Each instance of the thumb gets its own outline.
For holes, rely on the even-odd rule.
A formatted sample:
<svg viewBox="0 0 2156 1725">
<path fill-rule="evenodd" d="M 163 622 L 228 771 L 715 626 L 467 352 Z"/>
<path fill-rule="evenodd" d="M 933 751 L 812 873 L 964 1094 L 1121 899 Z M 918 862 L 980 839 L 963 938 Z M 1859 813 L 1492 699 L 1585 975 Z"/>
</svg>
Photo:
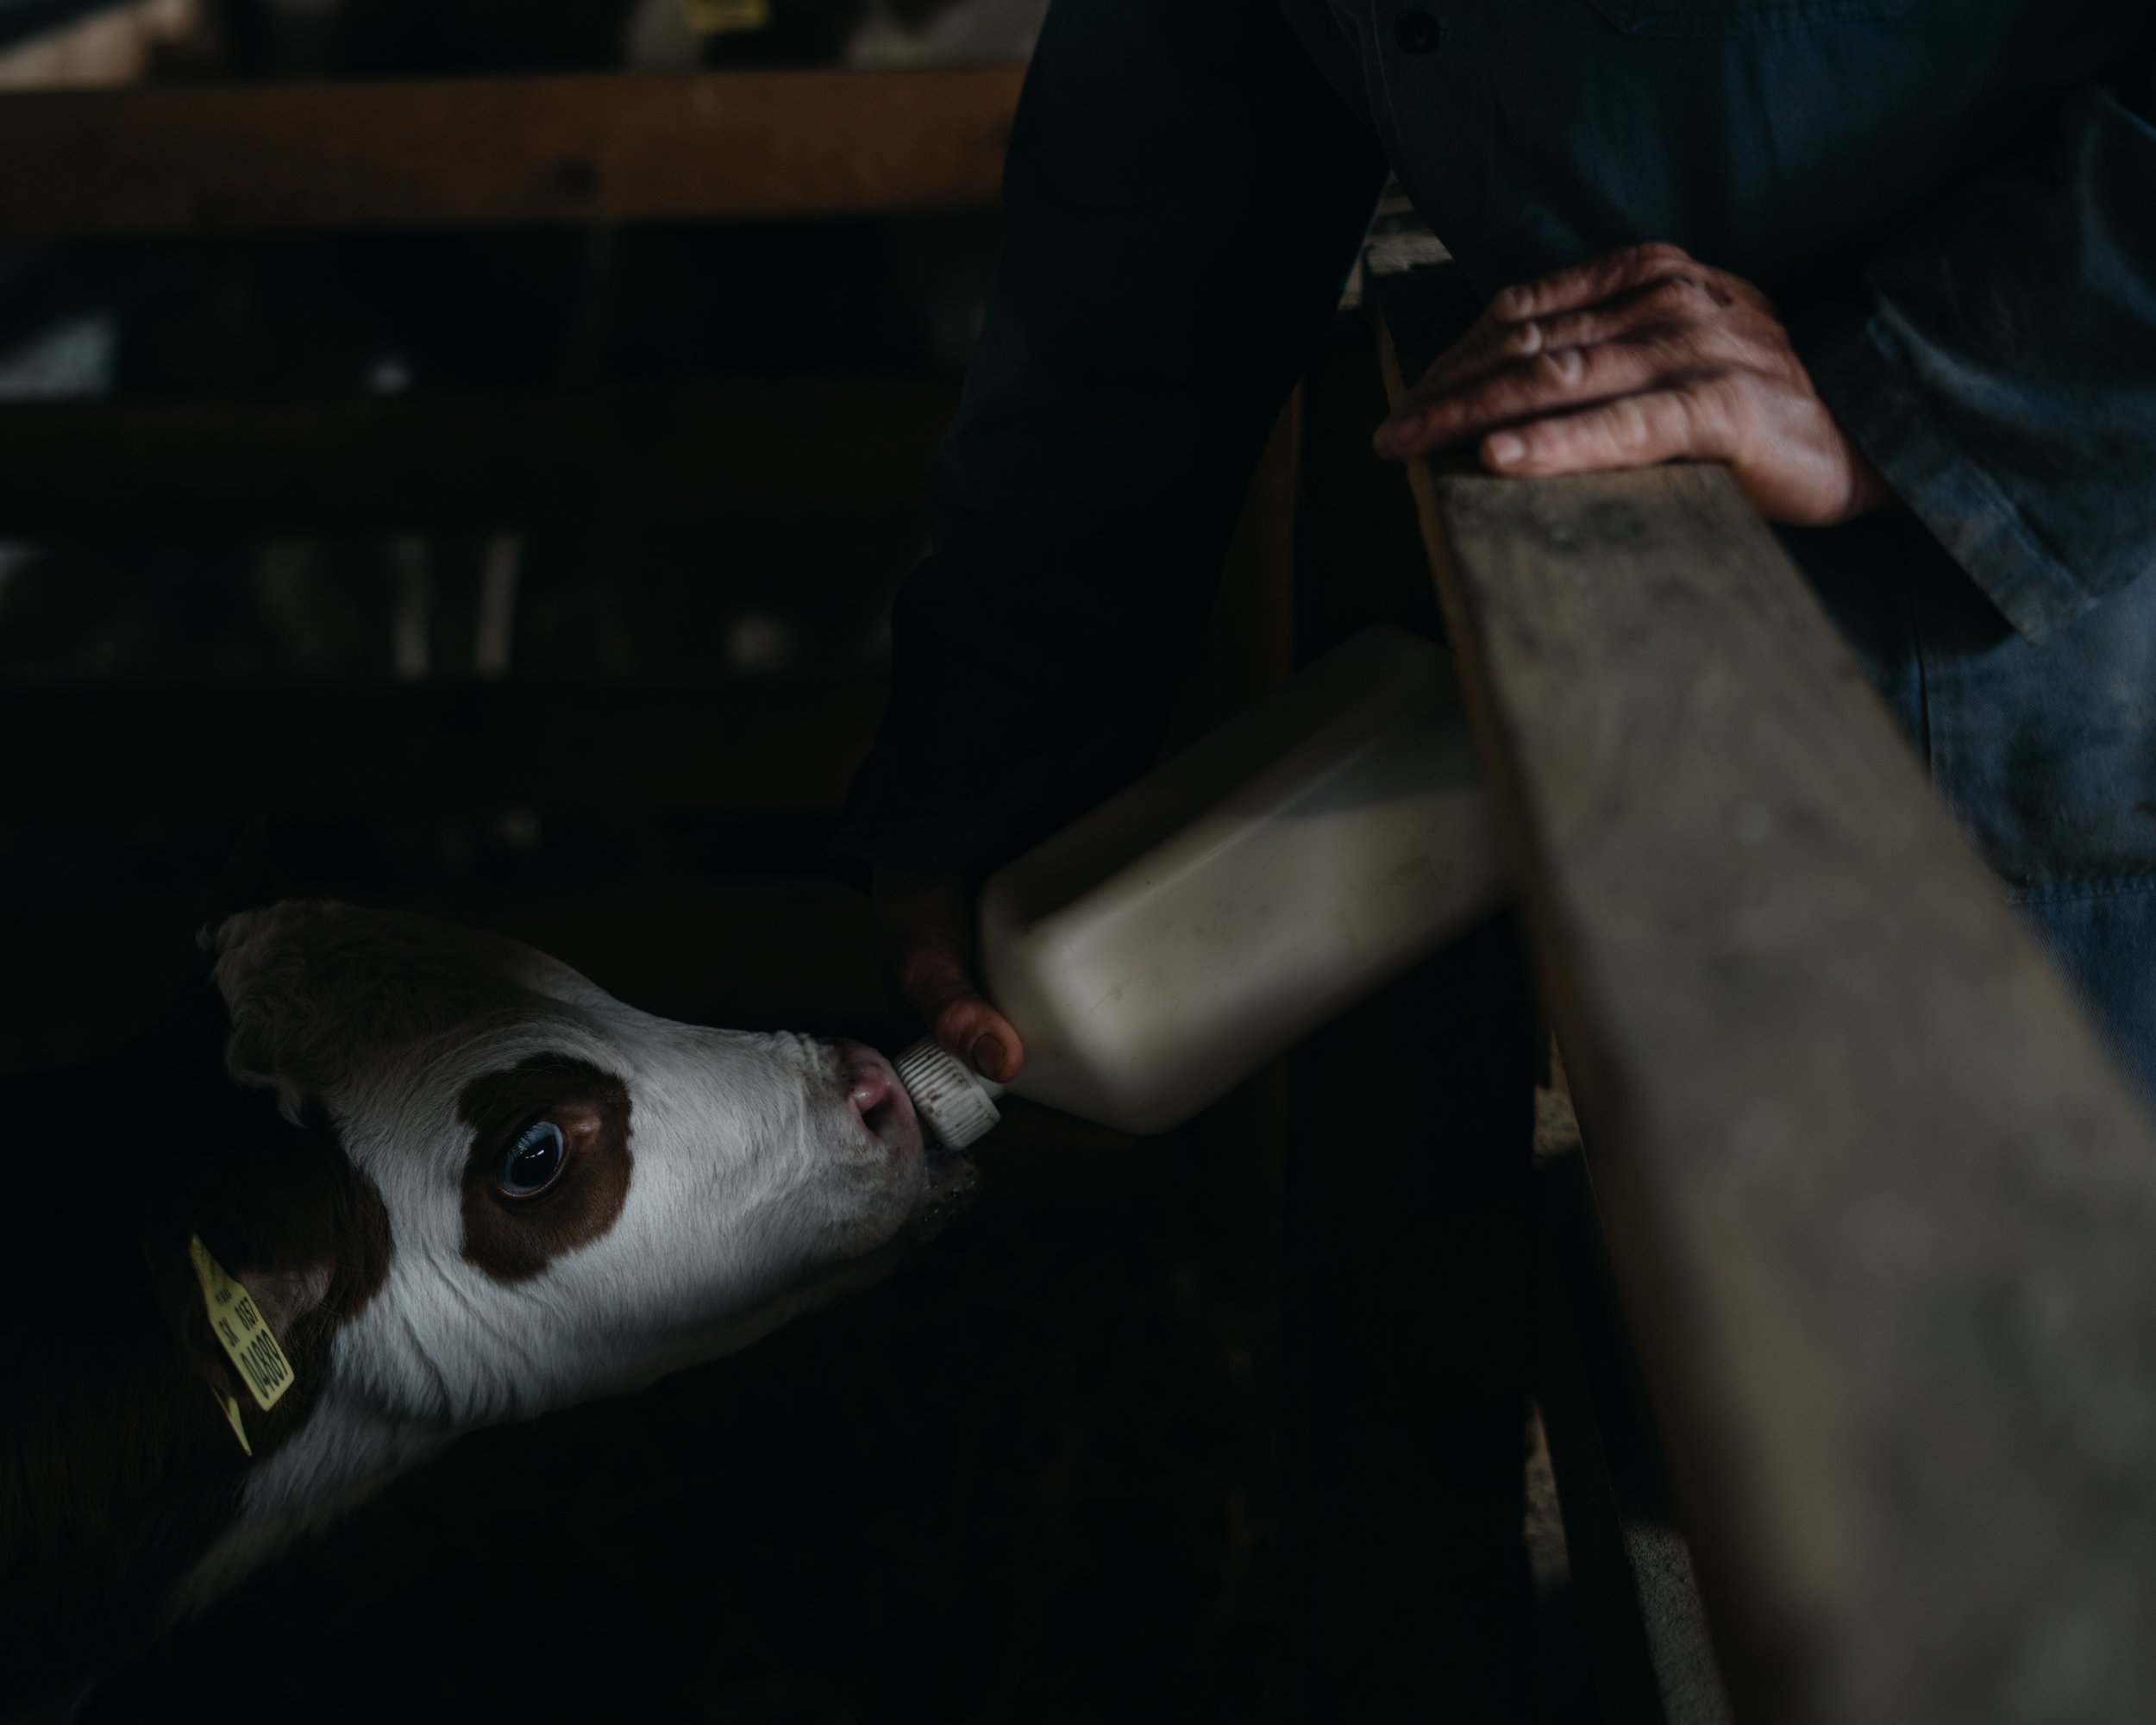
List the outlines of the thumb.
<svg viewBox="0 0 2156 1725">
<path fill-rule="evenodd" d="M 899 994 L 927 1025 L 938 1045 L 987 1078 L 1006 1082 L 1018 1073 L 1024 1061 L 1024 1049 L 1016 1031 L 974 985 L 972 969 L 975 896 L 971 884 L 955 875 L 911 875 L 879 869 L 873 880 L 872 897 L 880 949 Z"/>
<path fill-rule="evenodd" d="M 1003 1082 L 1015 1076 L 1023 1063 L 1023 1045 L 1010 1022 L 978 991 L 956 953 L 945 946 L 927 945 L 917 950 L 902 969 L 901 990 L 927 1025 L 938 1044 L 988 1079 Z"/>
</svg>

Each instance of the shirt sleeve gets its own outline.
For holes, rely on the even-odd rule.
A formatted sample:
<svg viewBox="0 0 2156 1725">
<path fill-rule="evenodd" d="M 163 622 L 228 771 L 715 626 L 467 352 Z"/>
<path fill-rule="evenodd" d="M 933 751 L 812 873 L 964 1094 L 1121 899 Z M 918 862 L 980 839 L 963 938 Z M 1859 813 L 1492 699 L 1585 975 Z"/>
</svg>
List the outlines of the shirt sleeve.
<svg viewBox="0 0 2156 1725">
<path fill-rule="evenodd" d="M 831 854 L 839 866 L 981 875 L 1132 775 L 1155 750 L 1174 685 L 1203 627 L 1242 496 L 1274 417 L 1338 299 L 1386 174 L 1377 144 L 1300 51 L 1274 6 L 1241 0 L 1056 0 L 1027 75 L 1006 165 L 1004 250 L 976 358 L 931 481 L 930 553 L 903 585 L 893 618 L 893 687 L 875 745 L 856 777 Z"/>
<path fill-rule="evenodd" d="M 2053 137 L 1965 188 L 1898 238 L 1865 273 L 1862 309 L 1797 331 L 1797 345 L 1824 398 L 1897 493 L 2023 637 L 2036 641 L 2156 566 L 2156 78 L 2140 72 L 2114 87 L 2089 87 L 2065 102 Z"/>
</svg>

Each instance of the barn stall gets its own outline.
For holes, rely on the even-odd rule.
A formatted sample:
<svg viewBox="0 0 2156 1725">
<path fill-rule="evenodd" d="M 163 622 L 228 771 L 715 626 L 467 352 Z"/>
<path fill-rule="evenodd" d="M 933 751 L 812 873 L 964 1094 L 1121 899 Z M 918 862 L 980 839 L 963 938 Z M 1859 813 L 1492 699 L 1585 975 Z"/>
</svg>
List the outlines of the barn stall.
<svg viewBox="0 0 2156 1725">
<path fill-rule="evenodd" d="M 889 594 L 922 543 L 921 497 L 994 259 L 996 183 L 1033 9 L 787 8 L 763 26 L 700 34 L 674 5 L 434 14 L 390 6 L 94 9 L 14 42 L 0 191 L 7 256 L 0 651 L 15 811 L 5 831 L 16 957 L 4 1036 L 11 1067 L 45 1068 L 106 1048 L 154 1015 L 191 962 L 192 931 L 234 865 L 287 889 L 416 909 L 533 942 L 642 1007 L 705 1022 L 901 1038 L 871 957 L 864 901 L 822 866 L 822 838 L 877 716 Z M 1299 1681 L 1276 1640 L 1282 1604 L 1278 1107 L 1257 1096 L 1169 1144 L 992 1150 L 990 1207 L 890 1285 L 739 1358 L 636 1399 L 481 1437 L 151 1649 L 89 1704 L 91 1719 L 183 1704 L 245 1651 L 260 1697 L 303 1717 L 506 1710 L 818 1719 L 1279 1711 Z M 1277 681 L 1289 664 L 1291 431 L 1283 428 L 1237 563 L 1257 605 L 1193 681 L 1186 733 Z M 590 1653 L 522 1665 L 417 1631 L 532 1588 L 582 1599 Z M 1518 1492 L 1501 1466 L 1484 1545 L 1517 1550 Z M 1507 1684 L 1524 1649 L 1525 1572 L 1507 1573 Z"/>
<path fill-rule="evenodd" d="M 152 1648 L 85 1706 L 90 1720 L 184 1706 L 246 1663 L 252 1696 L 299 1717 L 642 1712 L 716 1719 L 1276 1717 L 1972 1719 L 1977 1649 L 2084 1628 L 2076 1697 L 2148 1694 L 2132 1637 L 2136 1499 L 2091 1514 L 2076 1437 L 2033 1412 L 2025 1360 L 1988 1346 L 1984 1314 L 2027 1276 L 2110 1336 L 2135 1334 L 2110 1190 L 2150 1148 L 2138 1109 L 1995 902 L 1742 499 L 1708 473 L 1492 490 L 1418 463 L 1412 492 L 1368 455 L 1367 425 L 1468 314 L 1438 247 L 1396 208 L 1262 460 L 1175 736 L 1205 730 L 1374 618 L 1452 639 L 1512 837 L 1538 993 L 1504 919 L 1338 1025 L 1181 1134 L 1131 1145 L 1023 1118 L 988 1148 L 980 1211 L 880 1290 L 642 1396 L 478 1437 Z M 0 700 L 9 743 L 8 1063 L 35 1068 L 103 1047 L 157 1011 L 235 853 L 299 890 L 417 909 L 531 941 L 641 1007 L 693 1020 L 900 1039 L 858 896 L 824 869 L 820 846 L 880 710 L 889 596 L 924 540 L 920 494 L 978 320 L 1028 9 L 685 5 L 546 9 L 149 4 L 26 16 L 1 68 Z M 2026 1264 L 2010 1219 L 2028 1157 L 2078 1169 L 2071 1236 L 2105 1249 Z M 1934 1179 L 1956 1190 L 1956 1248 L 1867 1266 L 1834 1246 L 1838 1211 L 1922 1233 Z M 1603 785 L 1626 778 L 1698 787 L 1608 823 Z M 1728 717 L 1673 746 L 1670 703 L 1713 699 Z M 2116 1365 L 2091 1359 L 2061 1380 L 2096 1415 Z M 486 1615 L 504 1608 L 545 1657 L 507 1658 Z M 1864 1054 L 1888 1019 L 1907 1051 L 1884 1070 Z M 2002 1576 L 1992 1541 L 2010 1526 L 2027 1571 Z M 1583 602 L 1583 568 L 1639 573 Z M 523 1613 L 573 1600 L 574 1637 Z"/>
</svg>

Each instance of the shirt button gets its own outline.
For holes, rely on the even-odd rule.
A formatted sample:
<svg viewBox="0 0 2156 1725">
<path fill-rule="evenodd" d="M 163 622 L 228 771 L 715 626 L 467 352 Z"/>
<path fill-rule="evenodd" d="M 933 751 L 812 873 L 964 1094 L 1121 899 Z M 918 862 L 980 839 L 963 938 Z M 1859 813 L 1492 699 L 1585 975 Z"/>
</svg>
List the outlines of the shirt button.
<svg viewBox="0 0 2156 1725">
<path fill-rule="evenodd" d="M 1412 8 L 1400 11 L 1395 17 L 1395 35 L 1399 47 L 1407 53 L 1413 54 L 1427 54 L 1438 46 L 1442 32 L 1440 24 L 1428 11 Z"/>
</svg>

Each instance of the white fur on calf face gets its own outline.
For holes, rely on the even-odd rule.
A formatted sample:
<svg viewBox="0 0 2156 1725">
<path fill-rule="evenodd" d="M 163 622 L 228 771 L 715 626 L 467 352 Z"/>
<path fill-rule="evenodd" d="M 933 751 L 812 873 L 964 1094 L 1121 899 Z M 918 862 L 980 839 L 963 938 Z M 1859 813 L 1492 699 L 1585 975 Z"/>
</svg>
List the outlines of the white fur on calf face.
<svg viewBox="0 0 2156 1725">
<path fill-rule="evenodd" d="M 229 1063 L 237 1077 L 276 1087 L 289 1113 L 317 1101 L 386 1206 L 392 1245 L 385 1284 L 337 1340 L 331 1386 L 379 1418 L 454 1432 L 622 1389 L 741 1345 L 864 1275 L 873 1255 L 931 1210 L 958 1180 L 932 1173 L 909 1108 L 882 1095 L 879 1057 L 789 1035 L 752 1035 L 679 1026 L 624 1007 L 572 971 L 530 949 L 413 917 L 322 904 L 288 904 L 235 918 L 219 931 L 216 975 L 234 1020 Z M 492 1181 L 502 1154 L 529 1120 L 515 1116 L 519 1095 L 543 1103 L 561 1091 L 571 1174 L 591 1183 L 573 1208 L 509 1197 Z"/>
</svg>

